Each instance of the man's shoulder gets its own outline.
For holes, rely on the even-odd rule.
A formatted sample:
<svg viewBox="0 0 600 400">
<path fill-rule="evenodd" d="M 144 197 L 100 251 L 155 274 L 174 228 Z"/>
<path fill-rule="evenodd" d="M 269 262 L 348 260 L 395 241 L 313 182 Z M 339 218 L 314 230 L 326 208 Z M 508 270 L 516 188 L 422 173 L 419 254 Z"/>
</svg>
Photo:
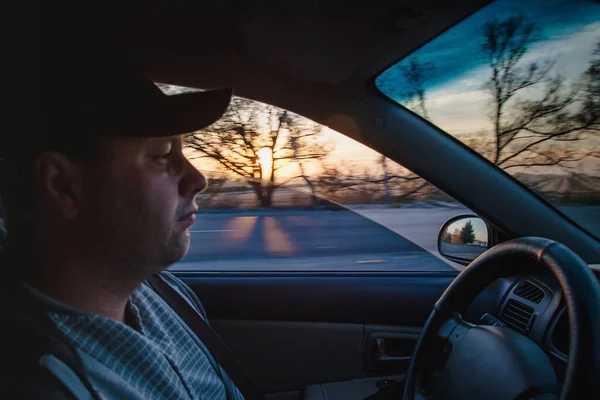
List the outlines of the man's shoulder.
<svg viewBox="0 0 600 400">
<path fill-rule="evenodd" d="M 75 384 L 75 380 L 80 378 L 75 371 L 82 371 L 82 366 L 75 349 L 71 347 L 47 316 L 35 297 L 22 286 L 20 282 L 12 282 L 2 296 L 0 303 L 0 318 L 8 329 L 4 329 L 3 341 L 12 351 L 5 352 L 3 361 L 7 367 L 4 371 L 4 377 L 8 384 L 8 393 L 15 393 L 14 398 L 32 398 L 66 399 L 75 397 L 68 382 Z M 64 367 L 61 372 L 41 362 L 42 358 L 52 355 Z M 78 387 L 86 389 L 86 383 L 81 382 Z M 67 373 L 71 378 L 65 380 Z"/>
</svg>

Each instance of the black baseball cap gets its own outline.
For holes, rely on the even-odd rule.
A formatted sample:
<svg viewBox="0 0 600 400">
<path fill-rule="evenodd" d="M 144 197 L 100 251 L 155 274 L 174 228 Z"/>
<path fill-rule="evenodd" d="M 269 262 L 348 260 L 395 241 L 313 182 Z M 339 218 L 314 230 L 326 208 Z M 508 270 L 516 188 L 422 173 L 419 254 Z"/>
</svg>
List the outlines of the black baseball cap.
<svg viewBox="0 0 600 400">
<path fill-rule="evenodd" d="M 91 18 L 79 18 L 52 10 L 46 16 L 42 14 L 36 43 L 20 51 L 27 57 L 14 56 L 10 60 L 17 72 L 11 77 L 16 96 L 8 98 L 13 114 L 10 118 L 15 126 L 0 132 L 0 161 L 35 158 L 44 151 L 52 150 L 61 151 L 61 146 L 72 140 L 79 140 L 91 134 L 119 137 L 150 137 L 171 136 L 193 132 L 209 126 L 221 117 L 229 105 L 233 89 L 223 88 L 172 95 L 165 95 L 146 74 L 143 65 L 133 58 L 114 36 Z M 5 90 L 4 98 L 10 97 Z"/>
</svg>

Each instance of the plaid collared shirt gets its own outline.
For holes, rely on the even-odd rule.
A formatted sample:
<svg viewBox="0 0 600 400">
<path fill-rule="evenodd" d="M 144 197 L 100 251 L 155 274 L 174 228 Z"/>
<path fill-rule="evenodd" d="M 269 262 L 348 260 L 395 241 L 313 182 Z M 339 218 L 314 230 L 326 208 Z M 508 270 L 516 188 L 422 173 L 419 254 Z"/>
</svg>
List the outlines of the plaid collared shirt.
<svg viewBox="0 0 600 400">
<path fill-rule="evenodd" d="M 172 309 L 147 284 L 143 284 L 131 295 L 128 311 L 132 316 L 132 327 L 108 318 L 78 310 L 46 298 L 52 305 L 48 314 L 58 327 L 71 341 L 82 357 L 85 368 L 96 390 L 103 398 L 152 399 L 242 399 L 243 397 L 192 332 Z M 184 297 L 193 304 L 193 299 Z"/>
</svg>

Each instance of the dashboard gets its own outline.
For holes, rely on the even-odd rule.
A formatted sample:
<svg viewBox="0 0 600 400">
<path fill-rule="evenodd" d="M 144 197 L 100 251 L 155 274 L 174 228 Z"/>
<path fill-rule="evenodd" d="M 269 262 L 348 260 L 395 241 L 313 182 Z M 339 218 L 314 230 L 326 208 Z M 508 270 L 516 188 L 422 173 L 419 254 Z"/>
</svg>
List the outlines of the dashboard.
<svg viewBox="0 0 600 400">
<path fill-rule="evenodd" d="M 561 381 L 566 370 L 569 347 L 569 324 L 561 289 L 555 278 L 549 273 L 539 272 L 498 279 L 482 292 L 475 300 L 464 315 L 465 320 L 474 324 L 483 324 L 487 319 L 483 316 L 491 315 L 495 321 L 528 337 L 539 345 L 546 353 L 554 366 L 557 378 Z"/>
</svg>

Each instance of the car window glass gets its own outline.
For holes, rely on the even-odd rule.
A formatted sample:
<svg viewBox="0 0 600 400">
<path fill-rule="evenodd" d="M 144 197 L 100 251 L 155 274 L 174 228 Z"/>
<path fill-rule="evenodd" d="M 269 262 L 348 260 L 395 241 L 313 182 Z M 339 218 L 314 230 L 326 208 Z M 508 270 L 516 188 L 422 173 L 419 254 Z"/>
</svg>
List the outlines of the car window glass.
<svg viewBox="0 0 600 400">
<path fill-rule="evenodd" d="M 600 2 L 588 0 L 497 0 L 445 32 L 386 70 L 376 80 L 376 85 L 383 94 L 426 119 L 471 147 L 554 205 L 567 216 L 600 239 Z"/>
<path fill-rule="evenodd" d="M 223 118 L 212 126 L 187 136 L 185 153 L 195 166 L 206 174 L 210 182 L 207 190 L 198 196 L 199 211 L 195 224 L 191 229 L 191 247 L 187 256 L 172 269 L 186 270 L 379 271 L 453 271 L 452 263 L 442 259 L 437 250 L 437 238 L 440 227 L 449 218 L 469 211 L 459 203 L 411 172 L 359 143 L 314 122 L 288 111 L 244 98 L 235 97 Z M 178 87 L 160 84 L 161 89 L 170 95 L 178 92 Z"/>
</svg>

